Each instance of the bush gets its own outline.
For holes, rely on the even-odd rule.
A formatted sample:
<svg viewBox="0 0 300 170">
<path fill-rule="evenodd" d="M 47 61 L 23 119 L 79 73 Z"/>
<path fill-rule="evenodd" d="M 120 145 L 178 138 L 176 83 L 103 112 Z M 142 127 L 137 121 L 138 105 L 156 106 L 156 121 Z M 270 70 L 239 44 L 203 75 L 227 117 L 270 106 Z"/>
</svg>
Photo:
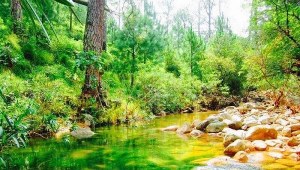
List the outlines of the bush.
<svg viewBox="0 0 300 170">
<path fill-rule="evenodd" d="M 194 77 L 185 76 L 184 78 L 176 78 L 172 73 L 168 73 L 163 69 L 158 66 L 153 68 L 150 70 L 144 70 L 140 72 L 137 77 L 137 85 L 136 90 L 138 90 L 138 99 L 142 104 L 146 110 L 150 111 L 155 114 L 160 113 L 158 112 L 165 111 L 171 113 L 177 112 L 184 108 L 184 107 L 193 105 L 193 103 L 199 96 L 201 92 L 201 82 Z"/>
</svg>

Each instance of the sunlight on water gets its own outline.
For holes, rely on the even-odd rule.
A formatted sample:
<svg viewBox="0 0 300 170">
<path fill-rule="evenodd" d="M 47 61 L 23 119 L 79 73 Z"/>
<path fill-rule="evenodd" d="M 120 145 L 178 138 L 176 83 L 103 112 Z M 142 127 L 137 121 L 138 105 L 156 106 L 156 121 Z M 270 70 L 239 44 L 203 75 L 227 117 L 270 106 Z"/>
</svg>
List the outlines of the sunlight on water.
<svg viewBox="0 0 300 170">
<path fill-rule="evenodd" d="M 142 126 L 121 126 L 103 127 L 96 130 L 96 134 L 93 138 L 82 140 L 73 140 L 69 143 L 65 143 L 61 141 L 51 140 L 46 141 L 34 139 L 28 148 L 16 150 L 7 154 L 13 161 L 9 163 L 9 167 L 19 169 L 23 168 L 42 169 L 162 169 L 191 169 L 197 166 L 203 165 L 205 161 L 212 158 L 223 154 L 222 138 L 206 135 L 197 139 L 186 135 L 182 136 L 178 135 L 174 132 L 161 132 L 161 128 L 172 125 L 181 125 L 187 122 L 191 123 L 196 119 L 203 120 L 209 115 L 216 112 L 210 112 L 206 113 L 182 114 L 171 115 L 153 120 Z"/>
</svg>

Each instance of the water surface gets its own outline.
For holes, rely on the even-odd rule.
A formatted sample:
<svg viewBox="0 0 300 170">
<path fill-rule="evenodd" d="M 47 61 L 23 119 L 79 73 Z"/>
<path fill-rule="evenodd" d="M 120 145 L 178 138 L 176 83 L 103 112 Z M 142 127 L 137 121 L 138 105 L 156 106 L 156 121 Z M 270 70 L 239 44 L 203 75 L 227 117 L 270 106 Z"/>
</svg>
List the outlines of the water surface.
<svg viewBox="0 0 300 170">
<path fill-rule="evenodd" d="M 30 145 L 27 148 L 10 150 L 5 157 L 9 158 L 8 165 L 10 169 L 102 169 L 190 169 L 203 165 L 205 161 L 212 158 L 223 154 L 222 138 L 205 135 L 198 139 L 186 135 L 181 137 L 174 132 L 161 132 L 160 128 L 172 125 L 180 125 L 186 122 L 191 122 L 196 119 L 204 120 L 211 112 L 206 113 L 182 114 L 171 115 L 164 117 L 155 119 L 143 125 L 131 126 L 117 126 L 103 127 L 96 129 L 96 135 L 89 139 L 79 140 L 71 139 L 69 143 L 62 140 L 58 140 L 54 139 L 48 140 L 35 139 L 30 141 Z"/>
</svg>

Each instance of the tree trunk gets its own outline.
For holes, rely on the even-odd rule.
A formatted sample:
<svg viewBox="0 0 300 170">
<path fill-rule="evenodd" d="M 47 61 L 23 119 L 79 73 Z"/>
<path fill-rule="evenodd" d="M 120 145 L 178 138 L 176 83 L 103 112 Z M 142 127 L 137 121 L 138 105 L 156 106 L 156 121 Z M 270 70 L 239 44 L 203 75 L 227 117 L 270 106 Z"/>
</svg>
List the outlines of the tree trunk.
<svg viewBox="0 0 300 170">
<path fill-rule="evenodd" d="M 133 46 L 132 51 L 132 56 L 131 71 L 131 81 L 130 86 L 132 89 L 134 85 L 134 81 L 135 67 L 135 59 L 136 61 L 135 50 Z"/>
<path fill-rule="evenodd" d="M 84 52 L 92 51 L 99 55 L 100 55 L 104 47 L 105 35 L 105 0 L 89 0 L 88 7 L 86 23 L 84 38 Z M 99 71 L 99 69 L 92 65 L 88 65 L 86 70 L 85 77 L 85 81 L 82 90 L 81 98 L 85 102 L 90 98 L 96 99 L 98 106 L 104 107 L 108 106 L 105 100 L 105 94 L 102 85 L 102 77 L 103 73 Z"/>
<path fill-rule="evenodd" d="M 13 32 L 18 35 L 21 34 L 22 30 L 22 11 L 21 4 L 20 0 L 11 0 L 11 13 L 13 20 Z"/>
</svg>

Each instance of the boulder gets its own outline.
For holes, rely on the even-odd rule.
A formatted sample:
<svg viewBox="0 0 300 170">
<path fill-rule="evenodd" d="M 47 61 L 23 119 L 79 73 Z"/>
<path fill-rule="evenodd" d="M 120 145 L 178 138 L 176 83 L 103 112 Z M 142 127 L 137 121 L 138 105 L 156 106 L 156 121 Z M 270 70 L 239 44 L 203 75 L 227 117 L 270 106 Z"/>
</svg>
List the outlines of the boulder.
<svg viewBox="0 0 300 170">
<path fill-rule="evenodd" d="M 223 122 L 226 123 L 229 128 L 237 130 L 241 128 L 242 126 L 242 122 L 240 121 L 236 121 L 225 119 L 224 118 Z"/>
<path fill-rule="evenodd" d="M 178 128 L 176 131 L 178 134 L 183 134 L 190 133 L 192 130 L 191 125 L 187 123 L 185 123 L 185 124 Z"/>
<path fill-rule="evenodd" d="M 238 140 L 236 140 L 225 148 L 224 153 L 225 155 L 232 156 L 236 154 L 237 152 L 242 151 L 246 151 L 250 150 L 250 151 L 254 149 L 250 141 L 246 140 L 236 139 Z"/>
<path fill-rule="evenodd" d="M 165 128 L 162 129 L 162 131 L 175 131 L 180 127 L 177 125 L 173 125 L 169 126 Z"/>
<path fill-rule="evenodd" d="M 209 133 L 216 133 L 220 132 L 227 126 L 226 123 L 222 122 L 220 122 L 216 121 L 218 122 L 213 122 L 209 124 L 206 128 L 206 132 Z"/>
<path fill-rule="evenodd" d="M 268 155 L 276 159 L 282 159 L 284 155 L 282 153 L 278 152 L 268 152 Z"/>
<path fill-rule="evenodd" d="M 289 158 L 290 159 L 296 161 L 300 161 L 300 155 L 299 155 L 296 153 L 292 153 L 288 156 Z"/>
<path fill-rule="evenodd" d="M 231 134 L 227 135 L 223 138 L 223 146 L 226 147 L 235 141 L 235 140 L 240 139 L 238 136 Z"/>
<path fill-rule="evenodd" d="M 191 136 L 198 137 L 199 137 L 205 133 L 199 130 L 193 130 L 190 132 Z"/>
<path fill-rule="evenodd" d="M 264 115 L 260 117 L 259 117 L 258 121 L 262 124 L 268 124 L 272 123 L 272 121 L 271 117 L 267 114 Z"/>
<path fill-rule="evenodd" d="M 257 125 L 259 126 L 250 127 L 246 133 L 245 139 L 253 141 L 254 140 L 261 140 L 276 139 L 277 137 L 277 131 L 273 128 L 272 128 L 268 125 Z"/>
<path fill-rule="evenodd" d="M 248 161 L 248 157 L 246 152 L 244 151 L 240 151 L 236 153 L 233 158 L 234 159 L 242 163 L 246 163 Z"/>
<path fill-rule="evenodd" d="M 260 151 L 265 151 L 267 149 L 267 145 L 264 141 L 260 140 L 256 140 L 252 142 L 253 147 L 254 145 L 255 150 Z"/>
<path fill-rule="evenodd" d="M 82 128 L 80 127 L 75 130 L 71 132 L 71 135 L 74 137 L 78 139 L 83 139 L 92 137 L 95 133 L 88 127 Z"/>
<path fill-rule="evenodd" d="M 277 139 L 272 139 L 274 140 L 266 140 L 265 143 L 266 144 L 271 147 L 273 147 L 277 145 L 281 145 L 283 142 L 282 141 Z"/>
</svg>

